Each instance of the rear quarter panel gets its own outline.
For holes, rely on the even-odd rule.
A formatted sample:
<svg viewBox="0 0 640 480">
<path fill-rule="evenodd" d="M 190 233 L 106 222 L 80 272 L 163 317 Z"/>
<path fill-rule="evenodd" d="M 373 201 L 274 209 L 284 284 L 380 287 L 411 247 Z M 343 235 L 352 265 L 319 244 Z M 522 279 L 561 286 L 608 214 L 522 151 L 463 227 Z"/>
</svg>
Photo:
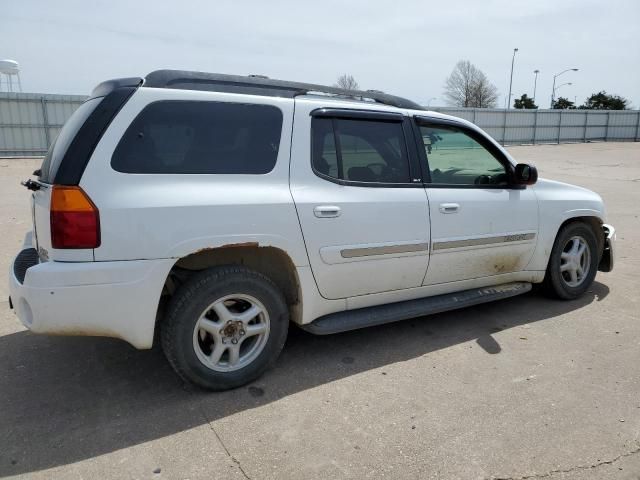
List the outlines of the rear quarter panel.
<svg viewBox="0 0 640 480">
<path fill-rule="evenodd" d="M 140 88 L 118 114 L 95 150 L 80 183 L 100 211 L 102 242 L 94 252 L 96 261 L 172 258 L 179 258 L 203 249 L 246 243 L 277 247 L 287 252 L 296 266 L 307 265 L 308 261 L 288 184 L 291 130 L 293 118 L 293 100 L 277 98 L 180 90 Z M 111 168 L 111 157 L 121 137 L 135 116 L 148 104 L 159 100 L 182 100 L 217 101 L 273 105 L 281 109 L 284 117 L 276 167 L 266 175 L 153 174 L 131 174 L 118 172 Z"/>
</svg>

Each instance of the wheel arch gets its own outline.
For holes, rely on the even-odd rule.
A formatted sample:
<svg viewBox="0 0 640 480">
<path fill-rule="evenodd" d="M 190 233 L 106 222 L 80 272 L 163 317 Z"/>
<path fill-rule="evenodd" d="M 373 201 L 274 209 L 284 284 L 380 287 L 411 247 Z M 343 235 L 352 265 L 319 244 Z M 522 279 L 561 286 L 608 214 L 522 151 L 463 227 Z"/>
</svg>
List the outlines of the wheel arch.
<svg viewBox="0 0 640 480">
<path fill-rule="evenodd" d="M 256 243 L 249 242 L 225 246 L 200 249 L 177 259 L 166 278 L 163 287 L 156 323 L 163 317 L 167 302 L 179 287 L 183 283 L 194 273 L 213 267 L 225 265 L 242 265 L 263 274 L 272 280 L 284 295 L 289 311 L 291 320 L 295 323 L 302 323 L 302 291 L 296 267 L 290 256 L 282 249 L 270 246 L 260 246 Z"/>
<path fill-rule="evenodd" d="M 592 228 L 598 243 L 598 254 L 599 256 L 598 261 L 603 252 L 605 239 L 604 238 L 604 233 L 602 228 L 604 221 L 599 216 L 593 215 L 581 215 L 579 216 L 571 217 L 564 220 L 557 229 L 554 238 L 554 246 L 560 232 L 568 225 L 572 223 L 583 223 L 588 225 Z"/>
<path fill-rule="evenodd" d="M 597 215 L 588 213 L 590 214 L 581 214 L 564 218 L 560 223 L 553 234 L 548 236 L 544 244 L 544 250 L 540 249 L 540 253 L 544 252 L 544 257 L 539 257 L 538 264 L 540 270 L 544 269 L 546 278 L 546 271 L 548 267 L 552 252 L 557 240 L 559 233 L 568 225 L 574 223 L 580 223 L 588 225 L 593 229 L 598 245 L 598 263 L 603 252 L 605 240 L 602 226 L 604 223 L 601 217 Z"/>
</svg>

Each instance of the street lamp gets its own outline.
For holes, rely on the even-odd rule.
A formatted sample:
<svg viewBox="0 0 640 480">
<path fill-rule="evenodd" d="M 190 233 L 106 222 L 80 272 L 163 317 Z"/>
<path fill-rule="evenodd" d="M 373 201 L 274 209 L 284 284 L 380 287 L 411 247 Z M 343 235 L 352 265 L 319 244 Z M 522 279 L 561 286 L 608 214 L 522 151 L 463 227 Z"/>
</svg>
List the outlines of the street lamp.
<svg viewBox="0 0 640 480">
<path fill-rule="evenodd" d="M 567 85 L 571 86 L 572 84 L 571 82 L 567 82 L 567 83 L 560 84 L 559 86 L 555 87 L 554 92 L 554 99 L 555 97 L 555 92 L 563 86 Z M 555 100 L 554 101 L 555 103 Z M 552 106 L 553 108 L 553 105 Z"/>
<path fill-rule="evenodd" d="M 555 94 L 556 86 L 555 88 L 556 77 L 557 77 L 569 71 L 572 71 L 577 72 L 579 68 L 569 68 L 553 76 L 553 84 L 551 98 L 551 103 L 550 108 L 553 108 L 553 106 L 555 98 Z"/>
<path fill-rule="evenodd" d="M 431 101 L 435 100 L 438 97 L 431 97 L 427 102 L 427 107 L 431 107 L 430 106 Z"/>
<path fill-rule="evenodd" d="M 514 65 L 515 55 L 518 50 L 518 48 L 514 48 L 513 52 L 511 69 L 509 93 L 507 101 L 507 109 L 511 108 L 510 107 L 512 87 L 513 71 Z"/>
<path fill-rule="evenodd" d="M 556 91 L 563 86 L 568 85 L 572 85 L 572 82 L 569 82 L 561 84 L 559 86 L 555 88 L 554 92 L 555 94 L 555 90 Z"/>
<path fill-rule="evenodd" d="M 534 84 L 533 97 L 532 101 L 535 103 L 536 90 L 537 84 L 537 77 L 540 72 L 537 68 L 533 73 L 535 74 L 534 80 Z"/>
</svg>

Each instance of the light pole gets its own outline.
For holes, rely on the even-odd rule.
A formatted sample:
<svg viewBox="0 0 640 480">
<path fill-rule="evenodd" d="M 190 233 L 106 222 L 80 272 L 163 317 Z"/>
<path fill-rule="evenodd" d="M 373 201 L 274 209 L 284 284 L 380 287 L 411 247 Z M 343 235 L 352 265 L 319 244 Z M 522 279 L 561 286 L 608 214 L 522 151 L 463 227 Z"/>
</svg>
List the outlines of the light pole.
<svg viewBox="0 0 640 480">
<path fill-rule="evenodd" d="M 430 106 L 431 101 L 435 100 L 438 97 L 431 97 L 427 102 L 427 107 L 431 107 Z"/>
<path fill-rule="evenodd" d="M 555 86 L 556 78 L 561 75 L 569 71 L 574 71 L 576 72 L 580 69 L 576 68 L 569 68 L 553 76 L 553 82 L 551 98 L 551 101 L 550 108 L 553 108 L 553 104 L 555 99 L 555 92 L 556 88 Z"/>
<path fill-rule="evenodd" d="M 535 74 L 534 80 L 534 84 L 533 97 L 532 101 L 535 103 L 536 90 L 537 84 L 537 77 L 540 72 L 537 68 L 533 73 Z"/>
<path fill-rule="evenodd" d="M 514 48 L 513 52 L 511 69 L 509 93 L 507 101 L 507 109 L 511 108 L 510 107 L 510 104 L 512 92 L 512 87 L 513 71 L 514 65 L 515 55 L 518 50 L 518 48 Z"/>
<path fill-rule="evenodd" d="M 568 85 L 572 85 L 572 82 L 569 82 L 561 84 L 557 87 L 555 87 L 554 92 L 554 102 L 555 100 L 555 92 L 563 86 Z"/>
</svg>

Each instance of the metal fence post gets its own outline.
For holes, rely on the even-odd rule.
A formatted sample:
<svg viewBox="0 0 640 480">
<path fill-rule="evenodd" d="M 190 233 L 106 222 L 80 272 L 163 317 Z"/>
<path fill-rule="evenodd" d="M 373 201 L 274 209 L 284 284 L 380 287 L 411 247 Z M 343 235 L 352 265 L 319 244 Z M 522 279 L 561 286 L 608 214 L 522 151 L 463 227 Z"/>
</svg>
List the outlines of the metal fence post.
<svg viewBox="0 0 640 480">
<path fill-rule="evenodd" d="M 634 141 L 639 141 L 640 125 L 640 110 L 635 114 L 637 115 L 636 128 L 635 137 Z"/>
<path fill-rule="evenodd" d="M 507 118 L 507 111 L 505 108 L 504 113 L 503 131 L 502 140 L 502 145 L 505 146 L 506 144 L 506 138 Z"/>
<path fill-rule="evenodd" d="M 473 112 L 472 123 L 475 124 L 476 124 L 476 116 L 477 110 L 474 108 Z"/>
<path fill-rule="evenodd" d="M 557 139 L 557 143 L 560 144 L 561 135 L 562 121 L 562 116 L 563 110 L 560 110 L 559 115 L 558 135 Z"/>
<path fill-rule="evenodd" d="M 540 110 L 536 109 L 534 115 L 534 120 L 533 133 L 532 144 L 535 145 L 536 143 L 536 138 L 538 119 L 538 115 L 539 111 Z"/>
<path fill-rule="evenodd" d="M 608 141 L 609 126 L 610 120 L 610 111 L 607 111 L 607 120 L 605 128 L 605 139 L 604 137 L 605 142 Z"/>
<path fill-rule="evenodd" d="M 585 110 L 584 112 L 585 116 L 584 127 L 583 144 L 587 142 L 587 134 L 588 124 L 589 114 L 589 110 Z"/>
<path fill-rule="evenodd" d="M 48 117 L 47 106 L 47 101 L 44 97 L 40 97 L 42 109 L 43 123 L 44 132 L 46 144 L 46 149 L 48 150 L 50 146 L 50 137 Z"/>
</svg>

